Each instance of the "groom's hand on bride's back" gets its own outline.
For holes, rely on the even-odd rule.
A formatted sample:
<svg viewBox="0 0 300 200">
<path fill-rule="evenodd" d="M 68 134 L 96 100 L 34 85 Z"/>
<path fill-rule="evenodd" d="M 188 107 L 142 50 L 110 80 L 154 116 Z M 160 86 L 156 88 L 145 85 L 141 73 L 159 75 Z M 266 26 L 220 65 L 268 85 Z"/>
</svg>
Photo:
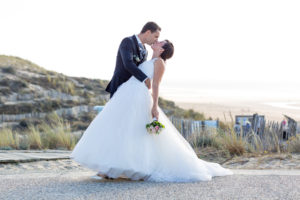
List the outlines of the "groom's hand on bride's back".
<svg viewBox="0 0 300 200">
<path fill-rule="evenodd" d="M 145 81 L 145 83 L 148 89 L 151 89 L 151 82 L 149 78 L 148 77 Z"/>
</svg>

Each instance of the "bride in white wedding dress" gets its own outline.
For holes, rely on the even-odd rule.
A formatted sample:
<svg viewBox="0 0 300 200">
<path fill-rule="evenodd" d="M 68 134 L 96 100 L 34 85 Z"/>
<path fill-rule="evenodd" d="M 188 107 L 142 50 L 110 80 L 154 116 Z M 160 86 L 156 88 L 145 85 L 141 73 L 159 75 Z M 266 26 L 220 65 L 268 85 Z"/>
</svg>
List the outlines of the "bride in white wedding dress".
<svg viewBox="0 0 300 200">
<path fill-rule="evenodd" d="M 165 68 L 165 60 L 171 57 L 174 49 L 172 44 L 168 40 L 156 43 L 152 46 L 153 52 L 153 59 L 142 63 L 139 67 L 153 82 L 152 95 L 150 90 L 133 76 L 119 87 L 113 97 L 108 101 L 103 109 L 94 119 L 84 133 L 71 154 L 70 158 L 82 165 L 98 172 L 111 178 L 126 177 L 132 180 L 139 180 L 161 182 L 181 182 L 204 181 L 210 180 L 215 176 L 223 176 L 233 174 L 230 170 L 222 167 L 218 164 L 209 162 L 199 159 L 189 143 L 185 140 L 158 106 L 158 87 Z M 149 134 L 146 129 L 145 125 L 151 122 L 153 117 L 157 117 L 161 123 L 165 125 L 165 129 L 159 134 Z M 164 56 L 161 55 L 161 49 L 164 49 Z"/>
</svg>

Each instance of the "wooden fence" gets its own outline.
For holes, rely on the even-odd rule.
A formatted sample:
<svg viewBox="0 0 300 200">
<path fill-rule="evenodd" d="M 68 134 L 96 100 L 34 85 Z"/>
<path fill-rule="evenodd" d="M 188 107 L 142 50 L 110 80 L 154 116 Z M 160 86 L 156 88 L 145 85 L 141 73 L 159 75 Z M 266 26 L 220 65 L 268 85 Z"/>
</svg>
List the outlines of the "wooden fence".
<svg viewBox="0 0 300 200">
<path fill-rule="evenodd" d="M 23 119 L 32 118 L 43 118 L 49 113 L 25 113 L 23 114 L 4 114 L 0 115 L 0 123 L 6 122 L 10 122 L 19 121 Z M 74 106 L 76 107 L 68 108 L 64 108 L 53 111 L 54 112 L 58 114 L 60 116 L 65 115 L 69 115 L 76 116 L 83 112 L 90 112 L 94 110 L 93 106 Z"/>
<path fill-rule="evenodd" d="M 218 128 L 219 126 L 219 122 L 218 120 L 214 120 L 198 121 L 188 119 L 184 119 L 171 116 L 170 119 L 170 120 L 177 129 L 185 138 L 190 135 L 194 133 L 201 133 L 201 132 L 209 130 Z"/>
</svg>

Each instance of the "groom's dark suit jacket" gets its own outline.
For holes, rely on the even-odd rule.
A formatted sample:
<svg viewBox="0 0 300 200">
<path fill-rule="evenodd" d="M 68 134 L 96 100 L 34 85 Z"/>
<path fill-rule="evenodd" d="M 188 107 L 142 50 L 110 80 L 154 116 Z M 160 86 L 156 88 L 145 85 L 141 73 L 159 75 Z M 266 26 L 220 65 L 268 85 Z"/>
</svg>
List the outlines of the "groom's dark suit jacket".
<svg viewBox="0 0 300 200">
<path fill-rule="evenodd" d="M 142 82 L 148 77 L 137 67 L 147 59 L 147 51 L 145 55 L 142 54 L 142 53 L 135 35 L 132 35 L 134 36 L 124 38 L 121 43 L 119 47 L 117 57 L 115 69 L 113 76 L 111 80 L 107 86 L 105 90 L 110 93 L 110 98 L 111 98 L 121 84 L 127 81 L 132 75 L 138 79 L 138 80 Z"/>
</svg>

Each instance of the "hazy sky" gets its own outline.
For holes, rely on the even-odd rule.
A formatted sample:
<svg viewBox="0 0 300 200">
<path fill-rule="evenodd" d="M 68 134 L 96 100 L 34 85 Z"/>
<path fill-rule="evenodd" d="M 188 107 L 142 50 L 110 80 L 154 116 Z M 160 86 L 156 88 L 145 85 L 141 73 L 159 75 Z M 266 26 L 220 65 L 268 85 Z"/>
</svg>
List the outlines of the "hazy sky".
<svg viewBox="0 0 300 200">
<path fill-rule="evenodd" d="M 1 26 L 0 39 L 0 54 L 18 56 L 29 60 L 47 69 L 61 72 L 67 75 L 106 79 L 110 79 L 113 73 L 117 51 L 120 42 L 124 37 L 139 33 L 143 25 L 148 21 L 156 21 L 162 28 L 160 39 L 169 39 L 174 43 L 175 49 L 174 57 L 168 62 L 163 84 L 168 85 L 175 83 L 188 83 L 192 82 L 197 85 L 204 81 L 212 82 L 216 80 L 235 82 L 244 81 L 250 84 L 255 81 L 274 82 L 280 82 L 286 86 L 298 84 L 300 87 L 300 77 L 299 73 L 300 61 L 300 2 L 287 0 L 245 0 L 173 1 L 161 1 L 157 0 L 147 1 L 111 0 L 107 1 L 77 0 L 0 0 L 0 22 Z"/>
</svg>

